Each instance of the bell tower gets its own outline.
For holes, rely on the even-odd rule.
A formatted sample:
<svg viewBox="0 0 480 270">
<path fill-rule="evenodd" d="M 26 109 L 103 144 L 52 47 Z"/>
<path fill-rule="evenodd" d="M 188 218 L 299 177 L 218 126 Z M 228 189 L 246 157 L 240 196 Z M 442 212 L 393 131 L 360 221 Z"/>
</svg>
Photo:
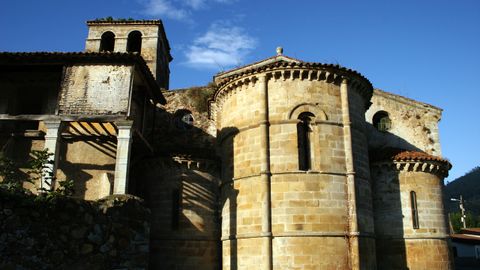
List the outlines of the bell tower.
<svg viewBox="0 0 480 270">
<path fill-rule="evenodd" d="M 87 21 L 87 25 L 89 29 L 85 50 L 87 52 L 118 52 L 139 53 L 146 62 L 160 87 L 167 89 L 169 88 L 169 62 L 173 59 L 170 53 L 170 46 L 161 20 L 123 20 L 125 19 L 115 20 L 101 19 L 99 20 Z"/>
</svg>

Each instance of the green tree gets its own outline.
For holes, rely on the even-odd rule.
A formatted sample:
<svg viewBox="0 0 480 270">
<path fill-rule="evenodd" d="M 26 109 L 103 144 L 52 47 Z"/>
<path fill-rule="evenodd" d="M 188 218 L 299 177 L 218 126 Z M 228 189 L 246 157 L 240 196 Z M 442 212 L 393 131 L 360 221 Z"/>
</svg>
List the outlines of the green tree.
<svg viewBox="0 0 480 270">
<path fill-rule="evenodd" d="M 459 233 L 463 226 L 461 219 L 461 213 L 459 212 L 449 213 L 449 218 L 455 233 Z M 470 212 L 466 212 L 466 217 L 465 219 L 467 228 L 473 228 L 480 227 L 480 217 L 475 215 Z"/>
<path fill-rule="evenodd" d="M 11 191 L 16 191 L 27 192 L 23 187 L 24 182 L 34 183 L 36 181 L 41 181 L 46 179 L 47 183 L 51 188 L 55 181 L 53 173 L 53 164 L 52 153 L 48 152 L 48 148 L 44 150 L 35 150 L 31 151 L 29 160 L 25 165 L 27 170 L 26 174 L 19 170 L 20 166 L 10 159 L 1 153 L 0 154 L 0 176 L 2 179 L 0 186 Z M 57 189 L 42 187 L 39 190 L 45 194 L 48 199 L 56 196 L 70 196 L 74 194 L 74 184 L 72 180 L 67 179 L 59 182 L 59 186 Z"/>
<path fill-rule="evenodd" d="M 12 160 L 5 156 L 3 152 L 0 152 L 0 176 L 2 180 L 0 185 L 8 190 L 14 191 L 18 191 L 23 190 L 23 183 L 28 182 L 32 183 L 34 181 L 28 177 L 19 170 L 19 165 Z"/>
</svg>

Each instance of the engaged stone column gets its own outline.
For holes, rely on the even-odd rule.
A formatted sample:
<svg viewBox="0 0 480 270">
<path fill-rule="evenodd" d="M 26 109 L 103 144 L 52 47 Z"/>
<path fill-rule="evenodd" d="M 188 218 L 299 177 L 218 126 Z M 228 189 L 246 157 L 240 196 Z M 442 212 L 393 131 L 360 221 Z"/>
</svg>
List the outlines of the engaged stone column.
<svg viewBox="0 0 480 270">
<path fill-rule="evenodd" d="M 115 123 L 118 129 L 117 140 L 116 162 L 115 169 L 113 194 L 126 194 L 128 191 L 128 180 L 130 151 L 132 132 L 132 126 L 133 122 L 129 121 L 122 122 L 117 122 Z"/>
<path fill-rule="evenodd" d="M 355 174 L 354 167 L 351 125 L 349 99 L 349 88 L 348 81 L 345 77 L 341 82 L 340 90 L 342 109 L 342 117 L 345 154 L 347 175 L 346 183 L 348 199 L 348 202 L 349 240 L 350 269 L 355 270 L 360 269 L 358 229 L 355 187 Z"/>
<path fill-rule="evenodd" d="M 260 131 L 260 146 L 261 144 L 260 157 L 261 161 L 260 168 L 260 178 L 262 182 L 261 188 L 262 196 L 262 237 L 264 237 L 264 242 L 262 254 L 266 257 L 266 260 L 259 269 L 269 270 L 273 269 L 272 246 L 271 217 L 271 175 L 270 168 L 269 135 L 269 121 L 268 98 L 268 78 L 264 75 L 259 77 L 260 91 L 260 98 L 262 98 L 261 105 L 261 110 L 260 110 L 262 117 L 259 127 Z"/>
<path fill-rule="evenodd" d="M 53 189 L 55 176 L 58 163 L 58 150 L 59 152 L 58 139 L 60 130 L 61 122 L 60 120 L 45 120 L 44 124 L 46 128 L 45 140 L 44 149 L 53 154 L 49 158 L 45 168 L 44 168 L 42 177 L 41 178 L 40 188 L 42 191 L 51 190 Z"/>
</svg>

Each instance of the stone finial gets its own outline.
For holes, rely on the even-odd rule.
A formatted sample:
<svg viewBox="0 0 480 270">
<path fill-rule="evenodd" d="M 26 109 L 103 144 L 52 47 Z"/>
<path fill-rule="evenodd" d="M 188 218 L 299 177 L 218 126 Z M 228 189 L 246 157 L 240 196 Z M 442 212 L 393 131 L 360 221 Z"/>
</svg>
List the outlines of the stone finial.
<svg viewBox="0 0 480 270">
<path fill-rule="evenodd" d="M 276 50 L 277 55 L 282 55 L 283 53 L 283 48 L 281 47 L 277 47 Z"/>
</svg>

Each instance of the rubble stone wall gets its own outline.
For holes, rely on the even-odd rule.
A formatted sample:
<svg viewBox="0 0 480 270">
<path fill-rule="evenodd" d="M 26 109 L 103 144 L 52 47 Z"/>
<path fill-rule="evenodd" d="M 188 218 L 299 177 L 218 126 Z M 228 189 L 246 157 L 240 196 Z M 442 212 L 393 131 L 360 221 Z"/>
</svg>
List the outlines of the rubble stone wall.
<svg viewBox="0 0 480 270">
<path fill-rule="evenodd" d="M 64 197 L 60 197 L 50 200 L 32 195 L 14 194 L 0 190 L 0 269 L 10 270 L 19 269 L 31 270 L 52 269 L 91 269 L 147 269 L 149 253 L 149 221 L 150 211 L 144 207 L 142 200 L 130 195 L 120 195 L 110 196 L 98 201 L 90 202 Z"/>
<path fill-rule="evenodd" d="M 387 112 L 391 121 L 391 129 L 386 132 L 376 132 L 373 129 L 369 136 L 370 146 L 377 149 L 387 147 L 400 148 L 410 150 L 420 150 L 432 155 L 441 156 L 440 140 L 439 136 L 438 123 L 440 121 L 442 110 L 431 105 L 412 100 L 404 97 L 392 94 L 376 89 L 371 100 L 372 104 L 365 116 L 367 122 L 372 123 L 374 115 L 379 111 L 383 111 Z"/>
</svg>

